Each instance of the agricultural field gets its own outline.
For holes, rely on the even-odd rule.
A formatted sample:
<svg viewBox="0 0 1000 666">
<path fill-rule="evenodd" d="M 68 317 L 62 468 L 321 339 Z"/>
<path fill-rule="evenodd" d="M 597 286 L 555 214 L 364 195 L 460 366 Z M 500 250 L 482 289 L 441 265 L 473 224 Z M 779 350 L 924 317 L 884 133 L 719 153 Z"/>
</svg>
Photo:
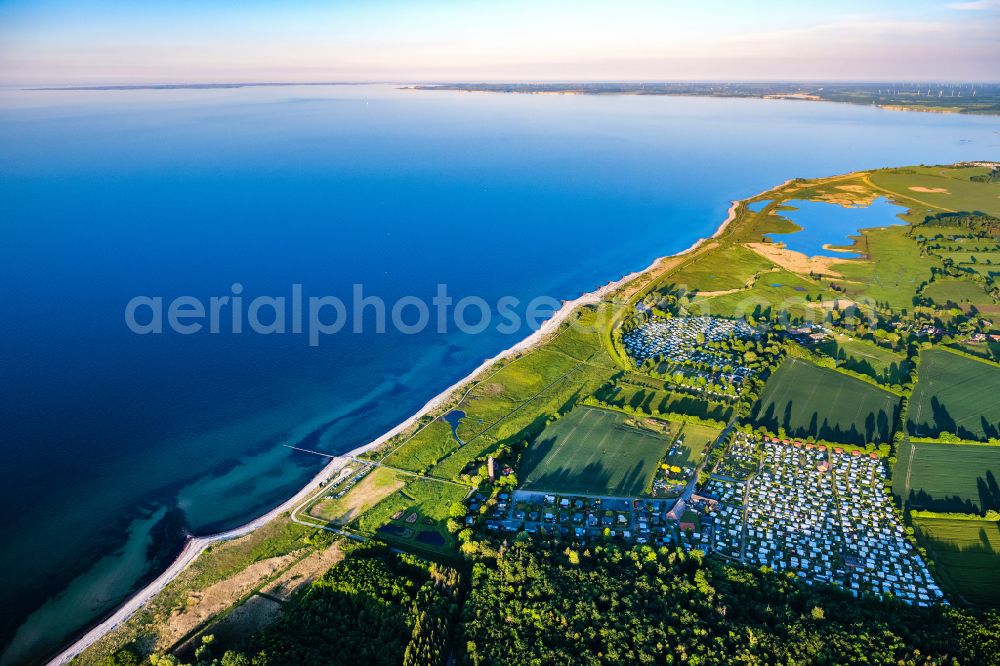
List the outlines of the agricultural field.
<svg viewBox="0 0 1000 666">
<path fill-rule="evenodd" d="M 456 428 L 462 445 L 455 439 L 450 426 L 443 419 L 433 423 L 406 442 L 394 441 L 370 456 L 376 459 L 386 456 L 386 464 L 417 472 L 423 472 L 443 480 L 460 480 L 470 465 L 497 451 L 503 444 L 527 440 L 541 432 L 549 415 L 564 410 L 581 396 L 592 393 L 608 380 L 617 367 L 609 356 L 601 336 L 609 304 L 593 308 L 583 308 L 571 325 L 565 326 L 546 344 L 504 363 L 477 382 L 458 408 L 465 414 Z"/>
<path fill-rule="evenodd" d="M 1000 362 L 1000 342 L 990 340 L 982 342 L 974 342 L 968 341 L 955 343 L 949 346 L 969 354 L 982 358 L 996 362 Z"/>
<path fill-rule="evenodd" d="M 310 508 L 309 515 L 339 525 L 347 524 L 379 502 L 404 486 L 409 475 L 380 467 L 373 470 L 339 499 L 329 498 L 321 499 Z"/>
<path fill-rule="evenodd" d="M 1000 522 L 995 521 L 916 517 L 913 523 L 919 542 L 925 547 L 937 566 L 936 572 L 947 589 L 966 601 L 974 604 L 993 607 L 1000 606 Z"/>
<path fill-rule="evenodd" d="M 826 441 L 853 444 L 865 444 L 875 441 L 886 442 L 891 438 L 899 402 L 898 397 L 877 387 L 833 370 L 820 367 L 796 358 L 788 358 L 766 384 L 760 399 L 751 412 L 750 419 L 755 427 L 762 426 L 775 433 L 781 428 L 791 437 L 812 437 Z"/>
<path fill-rule="evenodd" d="M 548 427 L 529 447 L 523 456 L 518 476 L 524 489 L 572 494 L 635 496 L 643 495 L 651 482 L 657 466 L 665 454 L 670 442 L 660 434 L 626 425 L 624 415 L 608 410 L 580 406 Z"/>
<path fill-rule="evenodd" d="M 893 492 L 906 503 L 907 507 L 942 512 L 982 513 L 990 509 L 1000 509 L 1000 489 L 997 478 L 1000 474 L 1000 447 L 985 445 L 964 445 L 906 442 L 899 446 L 893 476 Z"/>
<path fill-rule="evenodd" d="M 456 503 L 461 503 L 469 492 L 469 488 L 458 484 L 421 477 L 409 477 L 404 487 L 384 499 L 350 523 L 350 527 L 363 534 L 374 536 L 391 544 L 404 545 L 413 550 L 436 553 L 454 554 L 457 540 L 446 528 L 450 507 Z"/>
<path fill-rule="evenodd" d="M 828 356 L 839 360 L 844 368 L 869 376 L 883 384 L 901 384 L 909 377 L 908 363 L 904 355 L 866 341 L 852 338 L 842 334 L 836 334 L 833 338 L 822 341 L 816 345 L 817 349 Z"/>
<path fill-rule="evenodd" d="M 992 298 L 983 289 L 979 284 L 968 280 L 953 278 L 944 278 L 931 283 L 923 290 L 921 295 L 931 300 L 936 304 L 943 307 L 951 303 L 962 305 L 970 304 L 974 305 L 993 304 Z"/>
<path fill-rule="evenodd" d="M 943 432 L 952 433 L 963 439 L 982 440 L 1000 437 L 1000 366 L 988 362 L 976 360 L 940 349 L 922 351 L 918 381 L 909 404 L 907 427 L 912 436 L 937 437 Z"/>
</svg>

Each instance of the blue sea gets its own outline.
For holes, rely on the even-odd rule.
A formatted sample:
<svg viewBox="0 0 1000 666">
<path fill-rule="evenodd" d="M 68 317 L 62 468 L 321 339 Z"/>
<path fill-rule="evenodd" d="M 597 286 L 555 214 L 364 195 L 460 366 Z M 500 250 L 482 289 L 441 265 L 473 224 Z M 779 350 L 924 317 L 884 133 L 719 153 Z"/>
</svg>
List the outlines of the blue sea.
<svg viewBox="0 0 1000 666">
<path fill-rule="evenodd" d="M 493 305 L 506 295 L 524 304 L 534 297 L 572 298 L 711 234 L 725 216 L 730 200 L 751 195 L 792 177 L 812 177 L 890 165 L 995 158 L 1000 154 L 997 118 L 892 112 L 867 107 L 788 101 L 618 96 L 509 95 L 407 90 L 385 85 L 143 90 L 46 91 L 0 88 L 0 368 L 0 535 L 1 664 L 39 661 L 109 610 L 177 555 L 184 533 L 207 534 L 235 526 L 280 503 L 320 470 L 325 459 L 281 446 L 287 443 L 327 453 L 347 452 L 381 434 L 483 361 L 528 334 L 528 327 L 472 333 L 431 327 L 418 334 L 344 330 L 310 345 L 306 335 L 246 332 L 135 334 L 126 323 L 126 306 L 135 297 L 207 300 L 223 296 L 283 296 L 292 289 L 349 300 L 356 285 L 390 303 L 408 295 L 428 300 L 445 284 L 454 299 L 476 296 Z"/>
</svg>

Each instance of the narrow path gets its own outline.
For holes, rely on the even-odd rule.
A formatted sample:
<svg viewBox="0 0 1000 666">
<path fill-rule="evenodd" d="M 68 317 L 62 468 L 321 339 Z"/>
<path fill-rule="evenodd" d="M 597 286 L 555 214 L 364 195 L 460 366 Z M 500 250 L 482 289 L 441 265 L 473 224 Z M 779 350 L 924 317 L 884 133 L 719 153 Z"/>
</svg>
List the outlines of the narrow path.
<svg viewBox="0 0 1000 666">
<path fill-rule="evenodd" d="M 910 452 L 904 484 L 902 502 L 902 506 L 904 517 L 906 513 L 910 489 L 912 464 L 917 452 L 917 448 L 912 442 L 906 441 L 910 448 Z"/>
</svg>

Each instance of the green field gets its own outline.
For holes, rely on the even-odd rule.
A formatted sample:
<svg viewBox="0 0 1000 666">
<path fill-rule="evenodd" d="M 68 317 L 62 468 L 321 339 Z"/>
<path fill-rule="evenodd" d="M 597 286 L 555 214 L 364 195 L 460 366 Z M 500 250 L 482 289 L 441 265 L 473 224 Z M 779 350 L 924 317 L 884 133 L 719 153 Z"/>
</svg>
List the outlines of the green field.
<svg viewBox="0 0 1000 666">
<path fill-rule="evenodd" d="M 638 496 L 645 493 L 652 480 L 657 465 L 665 454 L 670 443 L 661 435 L 625 425 L 626 417 L 620 413 L 591 407 L 578 407 L 548 427 L 529 447 L 522 458 L 519 474 L 524 489 L 569 493 L 626 496 Z"/>
<path fill-rule="evenodd" d="M 919 369 L 919 379 L 910 401 L 907 424 L 910 434 L 917 436 L 937 437 L 942 432 L 952 433 L 963 439 L 980 440 L 1000 437 L 1000 366 L 975 360 L 939 349 L 922 351 Z"/>
<path fill-rule="evenodd" d="M 354 519 L 391 494 L 405 485 L 408 475 L 384 468 L 376 468 L 355 485 L 341 498 L 324 498 L 313 505 L 309 511 L 309 515 L 336 524 L 343 525 Z"/>
<path fill-rule="evenodd" d="M 723 429 L 715 427 L 693 423 L 676 423 L 671 431 L 683 436 L 683 444 L 679 449 L 679 453 L 670 458 L 670 464 L 692 467 L 696 467 L 701 461 L 702 452 L 717 439 Z"/>
<path fill-rule="evenodd" d="M 825 354 L 842 362 L 845 368 L 871 377 L 884 384 L 902 384 L 908 377 L 906 356 L 863 340 L 853 339 L 838 333 L 833 339 L 823 340 L 816 347 Z"/>
<path fill-rule="evenodd" d="M 731 418 L 733 409 L 728 403 L 713 402 L 685 393 L 660 389 L 626 380 L 615 385 L 607 384 L 595 392 L 595 397 L 603 403 L 621 408 L 627 408 L 655 416 L 661 415 L 668 418 L 670 413 L 676 413 L 724 422 Z"/>
<path fill-rule="evenodd" d="M 461 485 L 425 478 L 400 475 L 407 480 L 406 485 L 376 504 L 348 525 L 364 534 L 375 536 L 392 544 L 404 545 L 409 549 L 434 553 L 454 554 L 456 546 L 455 537 L 447 529 L 446 525 L 451 504 L 463 501 L 470 489 Z"/>
<path fill-rule="evenodd" d="M 812 437 L 828 441 L 855 444 L 865 444 L 875 441 L 888 441 L 891 437 L 900 398 L 874 386 L 833 370 L 820 367 L 796 358 L 788 358 L 768 381 L 757 404 L 753 408 L 750 417 L 755 426 L 763 426 L 775 433 L 781 427 L 791 437 Z"/>
<path fill-rule="evenodd" d="M 892 226 L 886 228 L 861 231 L 859 245 L 869 260 L 844 262 L 837 265 L 837 269 L 847 281 L 843 285 L 848 296 L 859 301 L 867 300 L 887 304 L 894 308 L 911 308 L 913 296 L 920 285 L 931 278 L 931 268 L 942 263 L 935 257 L 922 256 L 919 244 L 908 235 L 910 226 Z"/>
<path fill-rule="evenodd" d="M 978 284 L 968 280 L 952 278 L 943 278 L 932 283 L 923 290 L 922 295 L 929 298 L 937 304 L 942 306 L 952 302 L 957 305 L 968 304 L 993 304 L 992 298 Z"/>
<path fill-rule="evenodd" d="M 904 499 L 908 507 L 943 512 L 980 513 L 989 509 L 1000 509 L 1000 489 L 997 484 L 997 477 L 1000 473 L 1000 447 L 984 445 L 955 445 L 936 443 L 919 443 L 907 442 L 900 445 L 897 452 L 897 460 L 893 473 L 893 489 L 895 494 Z"/>
<path fill-rule="evenodd" d="M 715 291 L 742 288 L 759 272 L 772 270 L 773 264 L 752 250 L 739 246 L 735 246 L 727 253 L 725 262 L 700 261 L 689 264 L 672 276 L 673 288 L 683 288 L 689 290 L 696 287 L 698 291 Z"/>
<path fill-rule="evenodd" d="M 888 169 L 876 171 L 871 174 L 871 182 L 877 186 L 898 194 L 902 197 L 943 209 L 980 211 L 996 216 L 1000 216 L 1000 201 L 996 194 L 997 189 L 995 185 L 973 182 L 968 177 L 974 173 L 973 169 L 941 169 L 934 167 L 922 171 L 918 168 L 909 168 L 905 170 Z M 944 190 L 944 192 L 914 192 L 913 187 L 935 190 Z"/>
<path fill-rule="evenodd" d="M 995 607 L 1000 605 L 1000 526 L 997 521 L 963 520 L 940 518 L 915 518 L 913 523 L 920 542 L 928 551 L 937 566 L 936 573 L 947 591 L 960 596 L 963 600 L 975 604 Z"/>
<path fill-rule="evenodd" d="M 387 456 L 383 461 L 387 465 L 417 472 L 424 472 L 455 449 L 459 448 L 459 443 L 453 435 L 451 425 L 442 419 L 438 419 L 429 424 Z"/>
<path fill-rule="evenodd" d="M 994 341 L 987 341 L 982 343 L 962 342 L 955 343 L 950 346 L 966 353 L 989 360 L 1000 362 L 1000 342 Z M 996 316 L 1000 316 L 999 312 Z"/>
<path fill-rule="evenodd" d="M 714 296 L 698 296 L 690 304 L 688 308 L 692 314 L 737 318 L 748 316 L 755 318 L 782 312 L 793 318 L 814 319 L 821 313 L 815 304 L 806 301 L 807 294 L 815 300 L 832 299 L 838 295 L 819 283 L 806 277 L 784 270 L 777 270 L 762 274 L 752 288 Z"/>
</svg>

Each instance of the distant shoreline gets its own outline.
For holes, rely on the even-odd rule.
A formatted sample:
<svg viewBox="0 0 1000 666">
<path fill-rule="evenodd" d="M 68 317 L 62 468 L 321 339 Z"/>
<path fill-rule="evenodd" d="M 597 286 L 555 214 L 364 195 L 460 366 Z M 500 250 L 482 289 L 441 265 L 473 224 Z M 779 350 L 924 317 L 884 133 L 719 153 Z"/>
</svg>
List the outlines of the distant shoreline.
<svg viewBox="0 0 1000 666">
<path fill-rule="evenodd" d="M 731 81 L 611 81 L 607 82 L 587 81 L 506 83 L 363 81 L 308 81 L 171 83 L 59 85 L 40 85 L 21 88 L 32 91 L 116 91 L 167 90 L 221 90 L 260 87 L 284 87 L 303 86 L 318 87 L 380 85 L 397 86 L 405 90 L 480 92 L 549 95 L 614 95 L 694 97 L 826 102 L 878 108 L 888 111 L 908 111 L 943 114 L 976 115 L 1000 115 L 1000 83 L 951 83 L 917 82 L 899 83 L 775 81 L 769 82 L 735 80 Z M 944 95 L 946 87 L 950 94 Z"/>
<path fill-rule="evenodd" d="M 411 85 L 404 87 L 412 90 L 552 95 L 625 95 L 657 97 L 692 97 L 823 102 L 873 107 L 889 111 L 908 111 L 968 115 L 1000 115 L 1000 84 L 871 83 L 759 82 L 750 81 L 676 82 L 602 82 L 524 83 L 458 83 Z M 950 95 L 944 94 L 947 87 Z"/>
<path fill-rule="evenodd" d="M 611 293 L 646 274 L 656 271 L 663 262 L 692 253 L 704 243 L 722 235 L 736 218 L 740 204 L 787 186 L 794 178 L 752 196 L 732 201 L 726 217 L 712 235 L 696 240 L 691 246 L 674 254 L 658 257 L 644 269 L 627 274 L 596 289 L 564 303 L 557 311 L 536 330 L 517 343 L 485 361 L 471 372 L 432 398 L 414 414 L 372 441 L 333 459 L 301 489 L 286 501 L 261 516 L 234 529 L 212 535 L 190 538 L 179 555 L 164 572 L 146 586 L 132 595 L 108 617 L 93 627 L 47 662 L 49 666 L 67 664 L 92 645 L 125 622 L 163 589 L 212 544 L 241 537 L 248 534 L 293 508 L 319 489 L 321 483 L 335 474 L 346 465 L 349 459 L 376 448 L 401 433 L 435 410 L 447 405 L 456 393 L 496 363 L 531 349 L 540 344 L 580 307 L 598 303 Z"/>
</svg>

